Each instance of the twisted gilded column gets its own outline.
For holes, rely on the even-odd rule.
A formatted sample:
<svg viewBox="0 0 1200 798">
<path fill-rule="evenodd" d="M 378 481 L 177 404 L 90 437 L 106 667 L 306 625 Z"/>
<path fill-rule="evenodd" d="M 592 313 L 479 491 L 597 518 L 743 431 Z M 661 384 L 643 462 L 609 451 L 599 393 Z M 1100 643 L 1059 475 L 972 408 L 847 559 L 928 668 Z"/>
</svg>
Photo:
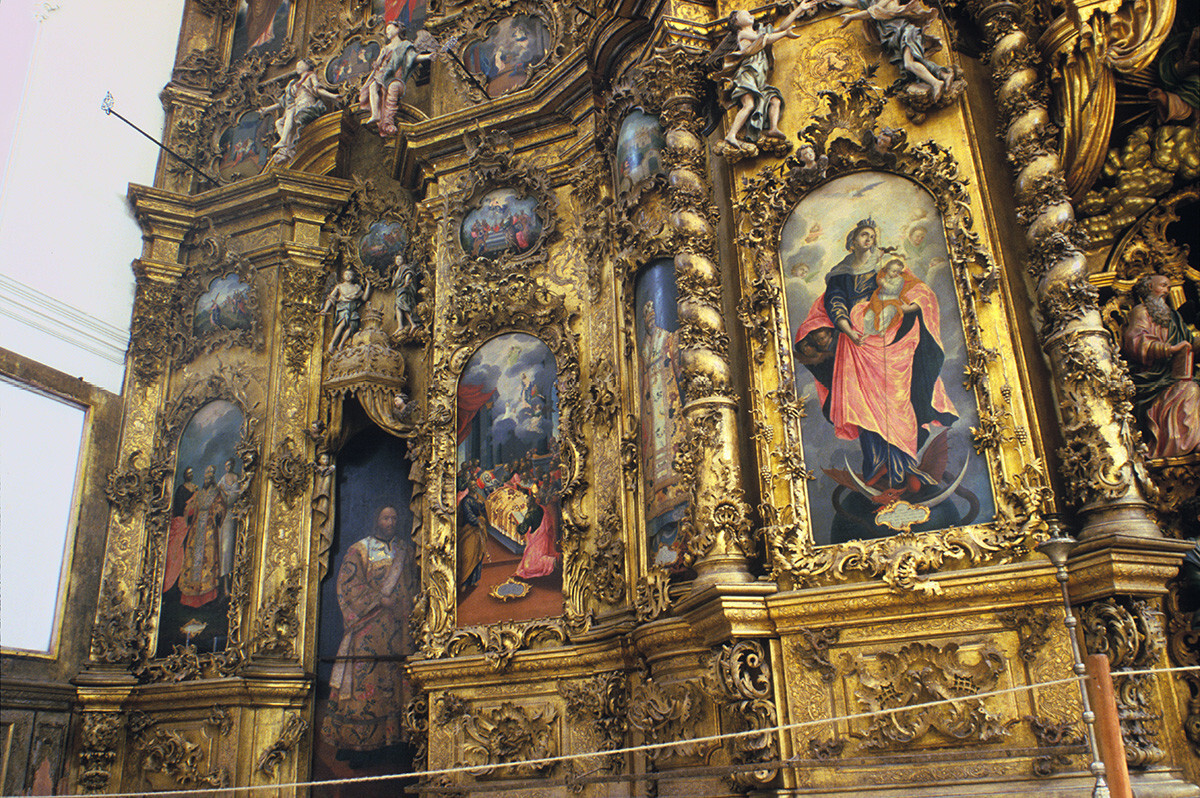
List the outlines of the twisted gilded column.
<svg viewBox="0 0 1200 798">
<path fill-rule="evenodd" d="M 659 49 L 645 67 L 663 87 L 662 106 L 666 127 L 670 234 L 679 296 L 678 306 L 684 390 L 684 415 L 688 429 L 687 442 L 677 457 L 677 468 L 691 483 L 688 555 L 697 574 L 696 587 L 752 581 L 745 561 L 753 550 L 749 509 L 744 499 L 737 446 L 736 406 L 731 378 L 727 333 L 721 307 L 721 276 L 716 260 L 716 212 L 706 171 L 706 145 L 701 136 L 700 100 L 702 93 L 701 54 L 679 47 Z"/>
<path fill-rule="evenodd" d="M 1067 502 L 1077 508 L 1081 519 L 1080 540 L 1116 535 L 1162 537 L 1147 513 L 1146 491 L 1152 491 L 1138 452 L 1139 442 L 1131 415 L 1132 387 L 1123 365 L 1115 357 L 1111 339 L 1101 322 L 1095 288 L 1089 283 L 1079 234 L 1045 100 L 1046 89 L 1038 73 L 1038 55 L 1021 25 L 1021 9 L 1013 0 L 970 0 L 969 7 L 984 31 L 1008 156 L 1015 169 L 1015 195 L 1018 219 L 1024 228 L 1028 250 L 1027 268 L 1037 284 L 1037 299 L 1043 320 L 1042 344 L 1051 364 L 1065 445 L 1059 452 Z"/>
</svg>

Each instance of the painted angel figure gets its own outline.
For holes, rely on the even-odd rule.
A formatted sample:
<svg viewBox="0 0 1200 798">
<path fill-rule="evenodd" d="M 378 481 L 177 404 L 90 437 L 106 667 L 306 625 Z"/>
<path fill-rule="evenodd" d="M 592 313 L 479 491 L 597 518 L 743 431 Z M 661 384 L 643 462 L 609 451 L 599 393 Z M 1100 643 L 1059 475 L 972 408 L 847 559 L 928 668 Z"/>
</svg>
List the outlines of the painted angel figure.
<svg viewBox="0 0 1200 798">
<path fill-rule="evenodd" d="M 277 103 L 260 109 L 260 113 L 281 109 L 282 114 L 275 124 L 278 140 L 273 149 L 272 162 L 277 164 L 286 163 L 294 156 L 296 144 L 300 131 L 305 125 L 326 113 L 327 108 L 322 98 L 334 103 L 339 101 L 338 95 L 328 90 L 321 85 L 311 63 L 306 59 L 299 59 L 295 67 L 296 77 L 288 83 L 283 95 Z"/>
<path fill-rule="evenodd" d="M 817 6 L 820 0 L 802 0 L 779 24 L 779 29 L 768 23 L 758 26 L 750 11 L 743 9 L 732 12 L 728 20 L 728 33 L 707 60 L 710 65 L 722 64 L 715 77 L 726 85 L 728 104 L 739 107 L 724 139 L 725 151 L 730 152 L 750 150 L 761 137 L 786 142 L 787 136 L 777 127 L 783 101 L 780 89 L 767 83 L 772 65 L 770 46 L 782 38 L 795 36 L 794 23 L 800 14 Z"/>
<path fill-rule="evenodd" d="M 860 20 L 867 24 L 869 31 L 886 53 L 890 62 L 898 66 L 905 74 L 928 85 L 931 99 L 935 104 L 951 91 L 956 76 L 954 70 L 936 63 L 927 57 L 927 51 L 931 52 L 941 45 L 939 40 L 927 34 L 926 30 L 938 16 L 937 10 L 924 4 L 922 0 L 829 0 L 846 8 L 855 9 L 843 15 L 840 23 L 843 27 L 853 21 Z"/>
</svg>

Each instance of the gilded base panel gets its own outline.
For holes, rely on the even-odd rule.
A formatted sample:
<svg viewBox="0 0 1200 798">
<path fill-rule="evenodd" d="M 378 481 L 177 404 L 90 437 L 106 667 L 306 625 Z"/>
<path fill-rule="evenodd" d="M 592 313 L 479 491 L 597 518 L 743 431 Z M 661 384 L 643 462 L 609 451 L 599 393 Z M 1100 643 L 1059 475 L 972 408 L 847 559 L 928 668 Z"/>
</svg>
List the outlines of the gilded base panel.
<svg viewBox="0 0 1200 798">
<path fill-rule="evenodd" d="M 1072 660 L 1056 584 L 1047 568 L 1038 563 L 957 572 L 943 582 L 944 592 L 938 596 L 900 597 L 868 586 L 794 592 L 767 600 L 780 630 L 783 664 L 778 673 L 785 682 L 785 723 L 807 724 L 791 731 L 793 749 L 806 766 L 791 772 L 795 787 L 807 791 L 858 789 L 913 789 L 939 783 L 1001 782 L 1026 784 L 1024 794 L 1039 790 L 1043 779 L 1086 770 L 1087 757 L 1077 688 L 1068 682 L 1025 690 L 1019 688 L 1072 678 Z M 953 698 L 960 701 L 926 706 Z"/>
</svg>

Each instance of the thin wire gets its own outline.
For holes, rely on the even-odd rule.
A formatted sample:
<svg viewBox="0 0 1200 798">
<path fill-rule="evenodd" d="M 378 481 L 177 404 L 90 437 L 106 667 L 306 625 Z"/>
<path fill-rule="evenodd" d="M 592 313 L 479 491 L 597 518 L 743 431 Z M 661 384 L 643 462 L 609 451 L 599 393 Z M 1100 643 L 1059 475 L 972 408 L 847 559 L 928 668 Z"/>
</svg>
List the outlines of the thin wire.
<svg viewBox="0 0 1200 798">
<path fill-rule="evenodd" d="M 435 776 L 476 773 L 480 771 L 555 764 L 571 761 L 667 749 L 682 745 L 691 745 L 737 739 L 845 721 L 884 716 L 937 706 L 977 700 L 995 696 L 1082 681 L 1091 677 L 1083 675 L 928 702 L 842 716 L 783 724 L 739 732 L 733 732 L 661 743 L 653 743 L 610 750 L 595 751 L 528 760 L 480 765 L 462 766 L 416 772 L 357 777 L 329 780 L 229 787 L 212 787 L 154 792 L 158 796 L 215 795 L 229 793 L 288 789 L 424 778 Z M 1179 666 L 1181 667 L 1148 669 L 1140 671 L 1118 671 L 1113 675 L 1139 675 L 1196 671 L 1200 672 L 1200 666 Z M 146 792 L 130 793 L 104 793 L 109 798 L 142 798 Z M 748 769 L 753 769 L 756 763 L 745 763 Z"/>
</svg>

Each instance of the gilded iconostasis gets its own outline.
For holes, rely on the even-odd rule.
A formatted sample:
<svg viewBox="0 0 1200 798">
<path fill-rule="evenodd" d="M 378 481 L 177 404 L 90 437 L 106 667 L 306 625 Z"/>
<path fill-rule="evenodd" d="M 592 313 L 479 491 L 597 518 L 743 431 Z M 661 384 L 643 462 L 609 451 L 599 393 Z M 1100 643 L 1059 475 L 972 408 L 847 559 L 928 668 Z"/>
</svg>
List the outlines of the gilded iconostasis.
<svg viewBox="0 0 1200 798">
<path fill-rule="evenodd" d="M 1197 40 L 1193 10 L 1166 0 L 1137 4 L 813 0 L 748 9 L 691 1 L 652 6 L 506 0 L 194 0 L 185 11 L 174 78 L 164 91 L 167 144 L 194 167 L 164 154 L 154 185 L 129 188 L 144 235 L 110 512 L 91 650 L 76 680 L 80 726 L 72 783 L 95 792 L 327 782 L 311 794 L 731 795 L 934 790 L 988 782 L 1090 795 L 1092 757 L 1056 568 L 1037 548 L 1050 538 L 1075 541 L 1066 576 L 1082 652 L 1109 655 L 1128 768 L 1136 785 L 1184 793 L 1197 778 L 1200 676 L 1162 669 L 1195 665 L 1200 473 Z"/>
</svg>

